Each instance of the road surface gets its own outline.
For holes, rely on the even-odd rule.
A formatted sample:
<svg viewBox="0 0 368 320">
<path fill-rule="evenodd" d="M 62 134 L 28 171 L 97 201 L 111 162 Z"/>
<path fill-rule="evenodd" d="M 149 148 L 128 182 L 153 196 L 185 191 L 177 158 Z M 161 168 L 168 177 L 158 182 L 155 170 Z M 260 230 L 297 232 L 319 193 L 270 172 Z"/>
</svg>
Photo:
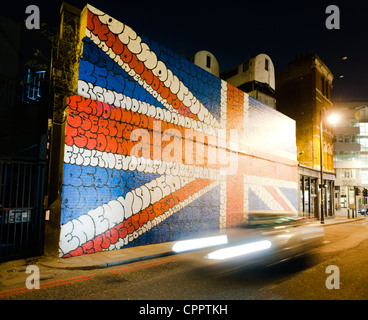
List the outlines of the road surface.
<svg viewBox="0 0 368 320">
<path fill-rule="evenodd" d="M 3 273 L 0 280 L 4 287 L 0 291 L 1 300 L 125 300 L 251 300 L 322 299 L 333 300 L 346 299 L 351 300 L 368 298 L 368 219 L 352 222 L 326 226 L 325 231 L 324 244 L 312 253 L 307 260 L 289 261 L 265 268 L 227 270 L 213 269 L 203 257 L 203 251 L 180 254 L 108 268 L 91 270 L 59 270 L 40 267 L 40 288 L 31 290 L 25 287 L 26 280 L 33 273 L 27 274 L 25 265 Z M 4 286 L 8 278 L 15 275 L 11 272 L 17 273 L 17 280 L 10 286 Z M 325 280 L 336 288 L 329 289 Z M 339 271 L 339 277 L 327 278 L 331 276 L 336 276 Z"/>
</svg>

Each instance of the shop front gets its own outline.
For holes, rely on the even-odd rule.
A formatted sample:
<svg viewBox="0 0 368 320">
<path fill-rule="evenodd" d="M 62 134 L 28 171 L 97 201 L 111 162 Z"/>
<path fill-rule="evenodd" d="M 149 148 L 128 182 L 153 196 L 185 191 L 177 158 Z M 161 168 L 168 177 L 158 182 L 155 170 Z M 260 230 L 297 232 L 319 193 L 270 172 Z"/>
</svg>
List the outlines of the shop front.
<svg viewBox="0 0 368 320">
<path fill-rule="evenodd" d="M 324 172 L 323 175 L 324 178 L 323 183 L 323 192 L 321 197 L 320 171 L 299 165 L 298 171 L 299 175 L 299 212 L 301 216 L 312 218 L 320 219 L 321 205 L 321 199 L 323 206 L 323 213 L 325 218 L 329 218 L 334 217 L 334 187 L 335 175 L 330 173 Z"/>
</svg>

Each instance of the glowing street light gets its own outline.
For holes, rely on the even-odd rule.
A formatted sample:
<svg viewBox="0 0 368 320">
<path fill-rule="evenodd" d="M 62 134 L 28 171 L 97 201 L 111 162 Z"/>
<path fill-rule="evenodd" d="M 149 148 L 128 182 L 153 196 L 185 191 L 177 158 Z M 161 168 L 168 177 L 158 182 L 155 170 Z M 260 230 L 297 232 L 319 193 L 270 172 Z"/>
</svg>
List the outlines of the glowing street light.
<svg viewBox="0 0 368 320">
<path fill-rule="evenodd" d="M 332 114 L 328 117 L 328 121 L 332 124 L 336 124 L 339 120 L 339 115 L 337 114 Z"/>
</svg>

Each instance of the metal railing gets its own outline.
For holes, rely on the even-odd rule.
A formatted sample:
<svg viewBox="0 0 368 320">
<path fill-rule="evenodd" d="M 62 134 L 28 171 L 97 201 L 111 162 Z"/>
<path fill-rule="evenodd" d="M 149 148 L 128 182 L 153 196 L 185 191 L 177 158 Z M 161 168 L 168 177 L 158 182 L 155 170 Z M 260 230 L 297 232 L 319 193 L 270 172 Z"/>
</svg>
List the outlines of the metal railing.
<svg viewBox="0 0 368 320">
<path fill-rule="evenodd" d="M 0 261 L 32 256 L 42 254 L 43 240 L 43 218 L 42 220 L 43 205 L 44 165 L 36 162 L 6 161 L 0 159 Z"/>
</svg>

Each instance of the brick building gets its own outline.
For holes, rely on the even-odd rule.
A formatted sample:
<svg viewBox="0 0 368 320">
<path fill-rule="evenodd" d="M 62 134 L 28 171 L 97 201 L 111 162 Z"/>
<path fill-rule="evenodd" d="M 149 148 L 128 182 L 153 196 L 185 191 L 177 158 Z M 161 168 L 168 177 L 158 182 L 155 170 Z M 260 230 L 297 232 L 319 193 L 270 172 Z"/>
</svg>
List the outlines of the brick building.
<svg viewBox="0 0 368 320">
<path fill-rule="evenodd" d="M 332 107 L 331 95 L 333 75 L 317 54 L 305 54 L 290 62 L 288 68 L 276 73 L 276 92 L 277 110 L 292 118 L 296 121 L 296 127 L 297 159 L 299 163 L 299 208 L 305 215 L 320 218 L 321 205 L 320 180 L 320 122 L 322 116 L 323 138 L 323 171 L 324 181 L 323 204 L 325 217 L 334 216 L 333 200 L 334 194 L 334 183 L 335 177 L 333 159 L 333 128 L 327 121 L 327 116 Z"/>
</svg>

